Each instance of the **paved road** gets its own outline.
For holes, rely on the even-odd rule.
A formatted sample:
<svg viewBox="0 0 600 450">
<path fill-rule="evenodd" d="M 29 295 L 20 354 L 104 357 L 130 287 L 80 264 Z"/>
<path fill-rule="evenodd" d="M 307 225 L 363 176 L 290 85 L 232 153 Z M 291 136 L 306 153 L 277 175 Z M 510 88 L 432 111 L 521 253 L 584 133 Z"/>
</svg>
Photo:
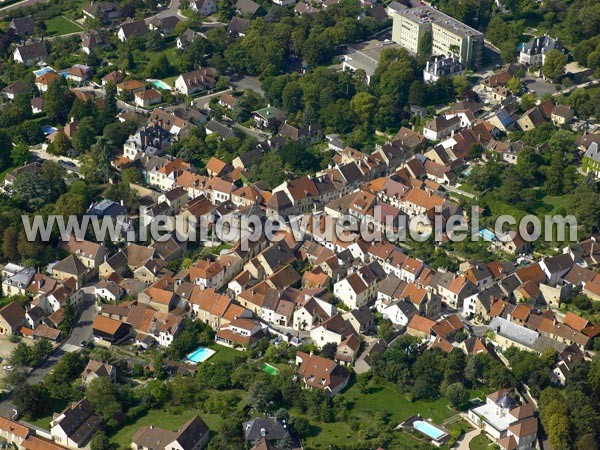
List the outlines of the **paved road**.
<svg viewBox="0 0 600 450">
<path fill-rule="evenodd" d="M 156 18 L 166 17 L 175 15 L 182 19 L 187 20 L 187 17 L 183 15 L 180 11 L 180 0 L 171 0 L 167 8 L 164 10 L 145 19 L 147 23 L 151 21 Z"/>
<path fill-rule="evenodd" d="M 0 7 L 0 11 L 8 11 L 16 9 L 23 7 L 32 6 L 39 3 L 47 2 L 49 0 L 23 0 L 23 1 L 15 3 L 11 5 L 3 7 Z"/>
<path fill-rule="evenodd" d="M 52 368 L 65 353 L 79 351 L 81 342 L 91 340 L 92 336 L 92 323 L 97 314 L 93 292 L 93 286 L 83 287 L 84 293 L 84 299 L 80 316 L 68 339 L 47 358 L 42 365 L 36 368 L 29 373 L 27 377 L 27 383 L 32 384 L 39 383 L 51 372 Z M 0 416 L 11 417 L 14 412 L 14 406 L 12 403 L 12 395 L 0 403 Z"/>
</svg>

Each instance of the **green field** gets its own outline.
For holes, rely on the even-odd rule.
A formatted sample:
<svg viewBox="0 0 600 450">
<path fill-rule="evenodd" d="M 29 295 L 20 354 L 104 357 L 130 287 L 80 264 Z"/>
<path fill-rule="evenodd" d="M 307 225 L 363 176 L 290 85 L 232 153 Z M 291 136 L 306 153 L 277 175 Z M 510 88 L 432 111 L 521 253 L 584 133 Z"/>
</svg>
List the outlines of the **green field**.
<svg viewBox="0 0 600 450">
<path fill-rule="evenodd" d="M 217 352 L 206 362 L 214 363 L 222 361 L 232 361 L 239 357 L 247 357 L 246 351 L 240 351 L 221 345 L 217 344 L 213 344 L 208 346 L 208 347 Z"/>
<path fill-rule="evenodd" d="M 79 24 L 70 20 L 63 16 L 57 16 L 52 18 L 45 21 L 46 25 L 46 34 L 50 36 L 59 36 L 79 32 L 84 30 Z"/>
</svg>

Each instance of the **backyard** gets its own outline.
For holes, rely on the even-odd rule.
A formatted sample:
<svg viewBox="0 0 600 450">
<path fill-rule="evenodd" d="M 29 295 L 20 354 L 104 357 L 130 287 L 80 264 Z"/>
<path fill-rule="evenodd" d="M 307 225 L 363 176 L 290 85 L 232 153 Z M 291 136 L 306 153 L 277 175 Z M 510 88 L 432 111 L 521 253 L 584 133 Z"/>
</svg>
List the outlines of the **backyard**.
<svg viewBox="0 0 600 450">
<path fill-rule="evenodd" d="M 83 29 L 80 25 L 73 21 L 63 16 L 57 16 L 52 18 L 45 21 L 46 27 L 46 34 L 49 36 L 60 36 L 78 32 L 83 31 Z"/>
</svg>

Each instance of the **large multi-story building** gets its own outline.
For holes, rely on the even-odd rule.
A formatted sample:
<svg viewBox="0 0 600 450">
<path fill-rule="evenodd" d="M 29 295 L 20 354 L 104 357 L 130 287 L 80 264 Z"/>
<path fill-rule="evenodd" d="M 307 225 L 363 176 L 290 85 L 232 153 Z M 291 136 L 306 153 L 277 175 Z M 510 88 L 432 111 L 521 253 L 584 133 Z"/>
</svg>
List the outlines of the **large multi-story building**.
<svg viewBox="0 0 600 450">
<path fill-rule="evenodd" d="M 465 67 L 473 69 L 479 66 L 483 49 L 484 35 L 480 32 L 441 12 L 431 6 L 420 6 L 396 12 L 393 17 L 393 23 L 392 40 L 416 55 L 424 49 L 426 39 L 431 39 L 431 54 L 439 56 L 457 56 Z"/>
</svg>

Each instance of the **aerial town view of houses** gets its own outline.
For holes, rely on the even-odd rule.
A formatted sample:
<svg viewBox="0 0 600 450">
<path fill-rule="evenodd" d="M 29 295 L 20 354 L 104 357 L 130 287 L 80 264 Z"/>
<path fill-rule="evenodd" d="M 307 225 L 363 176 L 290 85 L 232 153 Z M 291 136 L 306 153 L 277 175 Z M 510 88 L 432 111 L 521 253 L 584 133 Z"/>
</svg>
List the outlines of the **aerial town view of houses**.
<svg viewBox="0 0 600 450">
<path fill-rule="evenodd" d="M 1 0 L 0 5 L 0 448 L 19 450 L 311 450 L 598 450 L 600 444 L 600 1 L 587 0 Z"/>
</svg>

